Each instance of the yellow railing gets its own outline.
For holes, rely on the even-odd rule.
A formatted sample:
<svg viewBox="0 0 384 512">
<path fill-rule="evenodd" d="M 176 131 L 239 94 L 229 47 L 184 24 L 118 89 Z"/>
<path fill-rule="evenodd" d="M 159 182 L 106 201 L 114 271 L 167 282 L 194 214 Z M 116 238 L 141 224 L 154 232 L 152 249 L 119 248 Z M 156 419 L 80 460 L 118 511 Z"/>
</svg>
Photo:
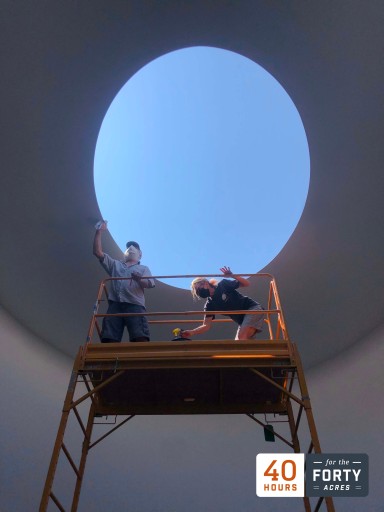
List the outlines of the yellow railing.
<svg viewBox="0 0 384 512">
<path fill-rule="evenodd" d="M 105 279 L 100 283 L 96 300 L 86 340 L 86 345 L 94 342 L 95 333 L 97 333 L 99 342 L 101 337 L 101 328 L 99 322 L 100 319 L 111 316 L 126 317 L 133 316 L 143 316 L 148 317 L 148 324 L 167 324 L 175 326 L 179 324 L 184 324 L 201 323 L 202 319 L 194 319 L 191 317 L 205 315 L 204 311 L 147 311 L 144 313 L 135 313 L 115 314 L 99 313 L 100 304 L 103 302 L 103 294 L 108 301 L 108 284 L 112 281 L 122 281 L 127 280 L 131 282 L 132 278 L 109 277 Z M 268 337 L 263 339 L 274 341 L 290 341 L 276 282 L 273 276 L 267 273 L 244 274 L 236 273 L 236 275 L 254 278 L 257 280 L 265 279 L 269 280 L 268 291 L 268 297 L 266 297 L 267 307 L 262 310 L 211 311 L 209 311 L 209 315 L 250 314 L 261 315 L 265 315 L 265 321 L 268 327 Z M 171 276 L 151 276 L 151 279 L 193 278 L 198 277 L 195 275 L 175 275 Z M 199 277 L 209 278 L 218 277 L 223 278 L 223 274 L 215 274 L 213 275 L 199 275 Z M 214 319 L 213 323 L 222 323 L 231 322 L 231 319 Z M 155 317 L 166 317 L 172 316 L 178 318 L 164 319 L 153 318 Z"/>
</svg>

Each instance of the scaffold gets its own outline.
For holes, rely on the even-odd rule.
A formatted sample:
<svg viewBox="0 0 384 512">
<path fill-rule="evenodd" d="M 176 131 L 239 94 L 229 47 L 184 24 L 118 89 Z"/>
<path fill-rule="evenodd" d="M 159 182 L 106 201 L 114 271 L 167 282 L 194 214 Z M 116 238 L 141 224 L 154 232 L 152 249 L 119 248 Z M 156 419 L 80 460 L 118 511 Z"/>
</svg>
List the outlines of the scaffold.
<svg viewBox="0 0 384 512">
<path fill-rule="evenodd" d="M 100 284 L 85 344 L 80 347 L 74 362 L 40 505 L 39 512 L 47 512 L 50 503 L 62 512 L 67 512 L 61 500 L 54 490 L 54 484 L 59 479 L 58 462 L 60 458 L 66 459 L 74 472 L 75 483 L 69 511 L 77 512 L 87 458 L 89 451 L 110 435 L 138 415 L 244 414 L 263 428 L 266 440 L 278 439 L 296 453 L 302 453 L 299 438 L 299 429 L 305 416 L 309 442 L 307 453 L 321 453 L 321 449 L 303 368 L 297 347 L 290 339 L 275 279 L 271 274 L 240 274 L 265 283 L 266 299 L 264 310 L 226 311 L 209 311 L 213 315 L 244 314 L 265 315 L 267 337 L 259 340 L 239 340 L 227 339 L 192 341 L 188 340 L 123 343 L 100 343 L 101 331 L 100 320 L 108 315 L 98 310 L 108 300 L 108 286 L 112 280 L 124 280 L 120 278 L 107 278 Z M 147 316 L 150 324 L 179 325 L 201 322 L 201 311 L 150 311 L 142 314 L 130 313 L 118 316 Z M 69 418 L 80 426 L 82 440 L 81 452 L 76 459 L 67 446 L 65 436 Z M 318 497 L 315 503 L 308 497 L 303 497 L 304 512 L 317 512 L 324 509 L 328 512 L 335 511 L 332 497 Z M 116 424 L 97 439 L 92 437 L 94 424 L 103 416 L 116 417 Z M 276 417 L 283 419 L 287 426 L 288 435 L 271 427 Z M 180 276 L 153 276 L 153 279 L 172 278 L 194 278 L 194 275 Z M 216 319 L 212 322 L 231 322 L 227 319 Z M 79 406 L 86 409 L 85 415 L 79 412 Z M 214 274 L 201 277 L 219 277 Z"/>
</svg>

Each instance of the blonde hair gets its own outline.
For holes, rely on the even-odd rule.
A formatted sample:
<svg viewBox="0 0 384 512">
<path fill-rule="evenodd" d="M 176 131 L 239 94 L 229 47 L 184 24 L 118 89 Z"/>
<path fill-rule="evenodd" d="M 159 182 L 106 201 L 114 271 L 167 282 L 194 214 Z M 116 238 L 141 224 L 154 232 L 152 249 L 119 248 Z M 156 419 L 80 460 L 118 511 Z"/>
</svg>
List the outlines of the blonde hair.
<svg viewBox="0 0 384 512">
<path fill-rule="evenodd" d="M 206 278 L 200 277 L 196 277 L 191 283 L 191 292 L 194 300 L 200 300 L 200 298 L 197 293 L 197 289 L 199 284 L 204 282 L 208 282 L 210 285 L 215 286 L 217 285 L 217 280 L 213 279 L 210 279 L 209 282 Z"/>
</svg>

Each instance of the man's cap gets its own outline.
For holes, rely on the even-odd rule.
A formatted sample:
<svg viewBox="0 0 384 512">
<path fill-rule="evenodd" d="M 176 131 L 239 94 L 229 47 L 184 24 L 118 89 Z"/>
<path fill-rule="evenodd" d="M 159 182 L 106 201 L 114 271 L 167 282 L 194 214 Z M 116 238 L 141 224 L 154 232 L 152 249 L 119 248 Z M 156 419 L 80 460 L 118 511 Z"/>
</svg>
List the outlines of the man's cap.
<svg viewBox="0 0 384 512">
<path fill-rule="evenodd" d="M 137 248 L 139 250 L 141 250 L 139 244 L 137 242 L 133 241 L 128 241 L 126 244 L 126 248 L 130 247 L 128 246 L 133 246 Z"/>
</svg>

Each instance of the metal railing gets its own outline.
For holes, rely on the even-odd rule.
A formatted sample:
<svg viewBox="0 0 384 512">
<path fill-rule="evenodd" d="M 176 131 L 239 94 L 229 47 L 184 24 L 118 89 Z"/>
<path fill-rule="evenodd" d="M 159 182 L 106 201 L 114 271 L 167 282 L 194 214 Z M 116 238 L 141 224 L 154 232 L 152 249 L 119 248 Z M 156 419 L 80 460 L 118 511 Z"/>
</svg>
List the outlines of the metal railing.
<svg viewBox="0 0 384 512">
<path fill-rule="evenodd" d="M 95 332 L 98 337 L 97 341 L 101 341 L 101 332 L 100 319 L 115 316 L 119 317 L 144 316 L 148 318 L 148 323 L 153 324 L 172 325 L 176 327 L 181 324 L 185 324 L 202 323 L 202 318 L 198 319 L 194 319 L 191 317 L 205 315 L 205 311 L 186 310 L 188 311 L 148 311 L 141 313 L 131 313 L 117 314 L 99 313 L 100 304 L 108 301 L 108 287 L 111 282 L 116 281 L 132 281 L 133 278 L 110 277 L 102 280 L 99 286 L 97 297 L 93 310 L 93 313 L 87 335 L 86 342 L 86 346 L 90 343 L 95 343 Z M 236 310 L 226 311 L 220 310 L 206 312 L 210 315 L 238 315 L 240 314 L 265 315 L 264 321 L 267 325 L 268 329 L 268 336 L 264 340 L 286 341 L 290 344 L 290 340 L 285 320 L 277 285 L 275 279 L 271 274 L 265 273 L 236 273 L 238 276 L 254 278 L 256 280 L 268 280 L 268 290 L 265 309 L 259 310 Z M 148 279 L 163 279 L 194 278 L 198 275 L 168 275 L 166 276 L 152 276 Z M 210 278 L 225 277 L 223 274 L 205 274 L 198 277 Z M 232 319 L 214 319 L 212 323 L 231 323 Z M 157 317 L 174 317 L 166 319 L 160 319 Z M 166 293 L 172 293 L 171 289 Z"/>
</svg>

